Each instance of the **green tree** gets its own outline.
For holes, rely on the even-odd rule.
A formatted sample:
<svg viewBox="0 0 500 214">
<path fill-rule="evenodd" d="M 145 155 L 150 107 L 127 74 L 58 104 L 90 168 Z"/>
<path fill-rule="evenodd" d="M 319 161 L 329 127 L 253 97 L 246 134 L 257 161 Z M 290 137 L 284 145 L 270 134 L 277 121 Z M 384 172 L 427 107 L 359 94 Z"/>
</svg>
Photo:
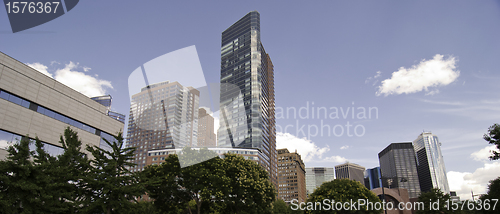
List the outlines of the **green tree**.
<svg viewBox="0 0 500 214">
<path fill-rule="evenodd" d="M 451 198 L 449 194 L 444 194 L 441 190 L 437 188 L 433 188 L 428 192 L 421 193 L 419 197 L 418 198 L 418 202 L 422 202 L 424 206 L 423 205 L 423 209 L 417 211 L 416 213 L 419 214 L 431 214 L 435 213 L 438 214 L 449 213 L 453 213 L 452 209 L 446 207 L 447 202 L 449 202 Z"/>
<path fill-rule="evenodd" d="M 272 204 L 275 200 L 276 192 L 274 185 L 270 182 L 268 174 L 263 168 L 255 162 L 250 160 L 246 160 L 241 156 L 233 154 L 225 154 L 224 163 L 225 176 L 223 180 L 222 189 L 224 193 L 222 199 L 225 205 L 223 213 L 247 213 L 255 214 L 268 213 L 272 212 Z"/>
<path fill-rule="evenodd" d="M 13 145 L 9 146 L 7 150 L 9 154 L 6 161 L 0 161 L 0 186 L 0 207 L 3 212 L 8 213 L 32 213 L 37 211 L 36 207 L 40 205 L 41 203 L 39 196 L 40 190 L 37 177 L 40 173 L 38 168 L 34 165 L 33 161 L 30 159 L 35 152 L 30 151 L 30 140 L 23 137 L 20 141 Z"/>
<path fill-rule="evenodd" d="M 500 200 L 500 177 L 490 181 L 488 187 L 488 193 L 480 197 L 481 200 L 483 205 L 483 207 L 485 203 L 489 203 L 490 207 L 488 210 L 484 209 L 483 213 L 499 213 L 500 209 L 500 203 L 496 203 L 496 206 L 493 210 L 493 206 L 496 202 L 491 200 L 494 199 Z"/>
<path fill-rule="evenodd" d="M 122 132 L 113 137 L 116 138 L 112 143 L 105 139 L 106 144 L 110 147 L 110 151 L 94 146 L 92 147 L 87 145 L 86 149 L 95 158 L 90 161 L 91 166 L 86 176 L 82 181 L 86 183 L 84 187 L 87 191 L 87 195 L 84 201 L 84 211 L 90 213 L 103 212 L 107 214 L 114 213 L 121 213 L 125 211 L 136 202 L 136 198 L 145 192 L 136 175 L 127 169 L 135 164 L 131 163 L 135 147 L 125 147 L 123 141 Z"/>
<path fill-rule="evenodd" d="M 483 138 L 490 144 L 496 145 L 497 151 L 491 151 L 493 154 L 490 156 L 489 157 L 490 160 L 496 160 L 500 159 L 500 154 L 498 151 L 500 151 L 500 124 L 497 123 L 489 127 L 488 132 L 487 134 L 484 134 Z"/>
<path fill-rule="evenodd" d="M 378 197 L 359 182 L 347 179 L 336 179 L 329 182 L 325 182 L 310 195 L 306 205 L 306 213 L 359 213 L 380 214 L 381 210 L 376 210 L 375 207 L 368 207 L 365 205 L 360 205 L 359 201 L 365 201 L 361 203 L 381 203 Z M 333 210 L 335 207 L 335 203 L 339 202 L 343 204 L 347 202 L 351 205 L 351 199 L 353 204 L 356 203 L 355 208 L 360 210 L 350 210 L 351 208 L 339 210 Z M 334 202 L 334 206 L 332 206 L 332 202 Z M 327 199 L 325 204 L 325 199 Z"/>
<path fill-rule="evenodd" d="M 266 171 L 260 166 L 254 162 L 232 154 L 226 154 L 224 159 L 216 158 L 206 160 L 207 157 L 213 157 L 212 152 L 204 149 L 197 151 L 184 147 L 182 154 L 183 161 L 191 162 L 188 167 L 180 168 L 178 155 L 171 155 L 166 158 L 165 162 L 157 166 L 149 166 L 142 172 L 141 177 L 146 186 L 149 197 L 154 199 L 154 205 L 162 213 L 193 213 L 196 209 L 196 213 L 270 213 L 272 209 L 271 205 L 275 197 L 274 187 L 270 182 Z"/>
</svg>

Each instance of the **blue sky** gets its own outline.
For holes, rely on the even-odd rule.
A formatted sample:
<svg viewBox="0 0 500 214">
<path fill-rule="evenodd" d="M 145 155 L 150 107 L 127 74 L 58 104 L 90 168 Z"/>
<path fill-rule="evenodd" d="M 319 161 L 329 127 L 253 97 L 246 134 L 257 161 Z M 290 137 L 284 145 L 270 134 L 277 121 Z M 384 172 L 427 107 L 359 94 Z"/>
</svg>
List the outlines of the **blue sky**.
<svg viewBox="0 0 500 214">
<path fill-rule="evenodd" d="M 500 54 L 500 3 L 496 1 L 424 1 L 412 2 L 390 1 L 199 1 L 183 2 L 161 1 L 82 1 L 68 13 L 52 21 L 28 30 L 13 34 L 5 10 L 0 10 L 0 50 L 18 60 L 48 72 L 55 78 L 87 94 L 111 94 L 113 98 L 113 109 L 124 114 L 129 112 L 128 76 L 139 66 L 161 55 L 192 45 L 196 47 L 207 83 L 220 82 L 220 33 L 247 13 L 255 9 L 261 13 L 261 39 L 275 66 L 276 106 L 285 109 L 316 108 L 339 109 L 339 119 L 305 119 L 286 117 L 276 120 L 281 129 L 291 124 L 286 133 L 278 133 L 278 143 L 302 154 L 307 167 L 320 166 L 333 167 L 347 160 L 369 168 L 378 166 L 378 153 L 390 143 L 413 141 L 424 130 L 436 134 L 440 139 L 451 189 L 457 191 L 464 198 L 470 198 L 470 190 L 484 194 L 487 181 L 500 176 L 500 163 L 486 160 L 488 143 L 481 138 L 491 124 L 500 123 L 500 75 L 498 71 Z M 346 123 L 358 128 L 358 136 L 326 134 L 314 136 L 314 128 L 323 125 L 346 127 Z M 342 117 L 340 110 L 371 108 L 378 109 L 378 117 L 362 118 Z M 309 125 L 312 132 L 309 139 L 296 129 L 303 125 L 305 134 Z"/>
</svg>

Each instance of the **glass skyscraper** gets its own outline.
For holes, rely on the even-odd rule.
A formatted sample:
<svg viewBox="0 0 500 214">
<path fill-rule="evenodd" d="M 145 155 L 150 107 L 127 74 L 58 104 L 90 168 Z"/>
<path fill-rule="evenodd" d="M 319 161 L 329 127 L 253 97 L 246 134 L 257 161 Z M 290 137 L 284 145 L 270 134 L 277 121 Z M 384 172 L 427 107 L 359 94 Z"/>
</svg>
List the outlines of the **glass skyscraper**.
<svg viewBox="0 0 500 214">
<path fill-rule="evenodd" d="M 132 99 L 128 126 L 127 141 L 128 146 L 137 148 L 135 152 L 132 162 L 136 164 L 131 170 L 133 172 L 138 171 L 142 171 L 147 164 L 148 152 L 155 150 L 182 148 L 186 146 L 197 147 L 198 114 L 199 110 L 199 91 L 191 87 L 186 87 L 177 82 L 167 81 L 149 85 L 141 89 L 139 93 L 132 95 Z"/>
<path fill-rule="evenodd" d="M 376 168 L 367 169 L 364 174 L 365 176 L 365 187 L 366 187 L 371 190 L 376 188 L 380 188 L 382 186 L 381 179 L 380 180 L 381 176 L 380 167 L 374 167 Z"/>
<path fill-rule="evenodd" d="M 408 190 L 409 198 L 417 198 L 421 192 L 419 180 L 415 155 L 412 143 L 408 142 L 409 143 L 392 143 L 378 154 L 379 157 L 380 169 L 382 177 L 382 183 L 384 187 L 395 188 L 404 188 Z"/>
<path fill-rule="evenodd" d="M 222 32 L 221 55 L 221 66 L 220 121 L 220 126 L 217 136 L 217 147 L 255 148 L 259 149 L 259 162 L 269 173 L 272 182 L 277 186 L 277 161 L 275 115 L 274 80 L 274 74 L 273 65 L 261 42 L 260 35 L 260 14 L 256 11 L 252 11 L 228 28 Z M 224 86 L 225 84 L 235 86 L 236 91 Z"/>
<path fill-rule="evenodd" d="M 450 192 L 447 178 L 444 160 L 440 148 L 441 144 L 439 141 L 437 136 L 429 132 L 422 132 L 413 142 L 414 149 L 416 153 L 419 177 L 420 184 L 422 192 L 426 192 L 433 188 L 438 188 L 445 193 L 449 193 Z"/>
<path fill-rule="evenodd" d="M 313 193 L 315 189 L 321 186 L 324 182 L 328 182 L 333 180 L 335 178 L 334 173 L 334 168 L 319 167 L 315 167 L 313 168 L 306 168 L 306 188 L 307 194 L 309 194 Z"/>
</svg>

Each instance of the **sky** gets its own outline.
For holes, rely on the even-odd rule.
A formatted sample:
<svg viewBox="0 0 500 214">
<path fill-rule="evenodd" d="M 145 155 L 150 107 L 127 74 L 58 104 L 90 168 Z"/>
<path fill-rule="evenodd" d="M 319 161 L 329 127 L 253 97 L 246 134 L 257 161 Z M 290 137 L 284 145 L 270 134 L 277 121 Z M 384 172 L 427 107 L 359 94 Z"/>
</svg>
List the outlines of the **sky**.
<svg viewBox="0 0 500 214">
<path fill-rule="evenodd" d="M 261 16 L 261 40 L 274 65 L 278 148 L 288 148 L 301 154 L 307 167 L 332 167 L 347 161 L 371 168 L 378 166 L 378 153 L 391 143 L 414 141 L 422 131 L 431 132 L 439 137 L 451 190 L 456 191 L 462 199 L 471 199 L 471 189 L 476 194 L 486 193 L 488 181 L 500 176 L 500 161 L 491 161 L 487 159 L 491 146 L 482 138 L 489 126 L 500 122 L 500 75 L 498 71 L 500 54 L 500 3 L 496 1 L 322 1 L 292 1 L 80 1 L 74 9 L 52 21 L 24 31 L 12 33 L 6 10 L 0 10 L 0 51 L 89 96 L 111 94 L 113 98 L 113 110 L 127 115 L 130 107 L 128 76 L 138 67 L 151 60 L 170 52 L 195 45 L 207 84 L 220 81 L 220 62 L 221 32 L 249 12 L 257 9 Z"/>
</svg>

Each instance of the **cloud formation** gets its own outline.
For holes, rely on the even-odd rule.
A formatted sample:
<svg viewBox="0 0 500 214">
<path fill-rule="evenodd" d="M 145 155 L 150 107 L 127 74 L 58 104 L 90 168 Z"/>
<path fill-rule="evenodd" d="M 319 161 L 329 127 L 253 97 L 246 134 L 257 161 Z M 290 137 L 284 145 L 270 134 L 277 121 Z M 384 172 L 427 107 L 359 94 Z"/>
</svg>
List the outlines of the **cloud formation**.
<svg viewBox="0 0 500 214">
<path fill-rule="evenodd" d="M 484 148 L 471 154 L 471 156 L 474 160 L 479 161 L 489 161 L 489 159 L 488 157 L 493 155 L 494 154 L 490 151 L 497 151 L 498 153 L 498 150 L 495 145 L 491 145 Z"/>
<path fill-rule="evenodd" d="M 344 150 L 350 148 L 348 147 L 350 146 L 346 145 L 339 148 L 342 150 Z"/>
<path fill-rule="evenodd" d="M 287 148 L 291 152 L 295 152 L 295 149 L 300 154 L 303 161 L 306 162 L 311 161 L 316 158 L 322 158 L 322 155 L 330 150 L 329 147 L 325 147 L 321 148 L 316 145 L 312 141 L 305 138 L 299 138 L 289 133 L 278 132 L 276 136 L 276 148 L 278 149 Z"/>
<path fill-rule="evenodd" d="M 463 172 L 449 171 L 447 174 L 449 185 L 451 191 L 456 191 L 458 196 L 460 196 L 462 200 L 467 199 L 472 199 L 471 192 L 472 190 L 476 194 L 483 194 L 487 193 L 487 188 L 489 181 L 495 179 L 499 176 L 498 172 L 500 172 L 500 162 L 491 162 L 487 159 L 490 154 L 490 150 L 496 149 L 496 146 L 488 146 L 478 151 L 474 152 L 470 155 L 473 159 L 477 161 L 481 161 L 484 163 L 483 167 L 476 169 L 473 173 L 467 172 Z"/>
<path fill-rule="evenodd" d="M 83 94 L 89 97 L 101 96 L 106 94 L 106 88 L 114 89 L 110 81 L 99 79 L 97 75 L 94 76 L 88 75 L 84 73 L 90 71 L 91 68 L 85 66 L 81 67 L 84 71 L 85 72 L 81 72 L 75 69 L 79 68 L 78 63 L 73 63 L 71 60 L 68 65 L 66 63 L 64 68 L 55 69 L 55 77 L 50 73 L 48 68 L 49 67 L 37 62 L 31 64 L 27 62 L 27 65 L 54 79 Z M 61 64 L 55 61 L 51 62 L 51 66 L 52 66 Z"/>
<path fill-rule="evenodd" d="M 455 81 L 460 76 L 460 71 L 456 70 L 456 64 L 458 60 L 451 56 L 446 59 L 445 60 L 443 55 L 437 54 L 431 59 L 427 60 L 422 60 L 419 64 L 414 65 L 409 68 L 400 67 L 398 71 L 392 73 L 392 78 L 383 80 L 376 93 L 377 96 L 383 95 L 386 96 L 393 94 L 407 94 L 425 91 L 427 95 L 432 95 L 440 92 L 436 87 L 445 86 Z"/>
<path fill-rule="evenodd" d="M 36 62 L 34 63 L 27 63 L 27 65 L 44 74 L 52 78 L 53 78 L 52 73 L 51 75 L 48 71 L 48 67 L 40 63 Z"/>
</svg>

